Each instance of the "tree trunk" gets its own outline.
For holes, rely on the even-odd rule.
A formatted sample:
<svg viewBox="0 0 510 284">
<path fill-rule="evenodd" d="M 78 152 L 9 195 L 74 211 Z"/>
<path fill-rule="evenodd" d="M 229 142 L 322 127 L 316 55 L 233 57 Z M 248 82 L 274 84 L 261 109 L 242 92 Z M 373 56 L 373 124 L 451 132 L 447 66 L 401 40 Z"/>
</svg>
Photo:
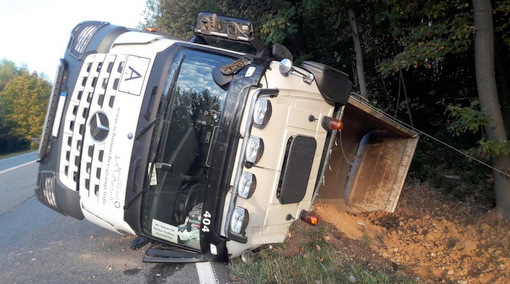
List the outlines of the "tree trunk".
<svg viewBox="0 0 510 284">
<path fill-rule="evenodd" d="M 364 69 L 363 56 L 360 41 L 357 24 L 355 16 L 353 9 L 348 9 L 349 16 L 349 20 L 352 31 L 354 44 L 355 48 L 356 58 L 356 64 L 358 80 L 361 96 L 367 98 L 367 91 L 365 78 Z"/>
<path fill-rule="evenodd" d="M 475 37 L 475 56 L 476 80 L 481 109 L 483 113 L 489 117 L 489 124 L 485 126 L 488 140 L 503 141 L 507 140 L 506 133 L 499 103 L 495 77 L 494 56 L 494 37 L 493 30 L 492 9 L 490 0 L 472 0 L 474 11 L 474 19 L 476 32 Z M 496 200 L 497 208 L 502 215 L 504 219 L 510 219 L 510 179 L 499 173 L 493 170 Z M 492 165 L 496 168 L 508 173 L 510 169 L 510 160 L 508 155 L 500 155 L 492 158 Z"/>
<path fill-rule="evenodd" d="M 509 73 L 506 68 L 505 64 L 510 58 L 508 55 L 507 46 L 503 41 L 502 38 L 495 36 L 495 61 L 496 81 L 498 84 L 498 94 L 501 105 L 502 114 L 506 132 L 508 140 L 510 132 L 510 87 L 509 83 L 510 79 Z"/>
</svg>

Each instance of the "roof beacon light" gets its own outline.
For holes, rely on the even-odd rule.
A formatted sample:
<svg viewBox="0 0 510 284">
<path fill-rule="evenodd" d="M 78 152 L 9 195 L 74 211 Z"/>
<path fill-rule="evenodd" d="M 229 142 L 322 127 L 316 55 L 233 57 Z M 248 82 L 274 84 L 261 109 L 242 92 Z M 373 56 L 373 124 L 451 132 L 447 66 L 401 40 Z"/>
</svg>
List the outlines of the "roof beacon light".
<svg viewBox="0 0 510 284">
<path fill-rule="evenodd" d="M 325 130 L 329 131 L 330 130 L 335 130 L 339 131 L 343 129 L 343 122 L 337 119 L 331 117 L 325 116 L 322 120 L 322 126 Z"/>
</svg>

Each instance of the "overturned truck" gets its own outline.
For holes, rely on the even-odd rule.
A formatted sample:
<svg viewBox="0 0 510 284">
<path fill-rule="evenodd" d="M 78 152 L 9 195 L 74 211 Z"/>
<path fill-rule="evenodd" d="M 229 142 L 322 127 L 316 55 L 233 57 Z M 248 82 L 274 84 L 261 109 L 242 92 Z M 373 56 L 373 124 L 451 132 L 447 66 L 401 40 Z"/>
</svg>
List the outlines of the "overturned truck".
<svg viewBox="0 0 510 284">
<path fill-rule="evenodd" d="M 65 54 L 59 66 L 48 108 L 39 151 L 40 160 L 36 193 L 41 202 L 60 213 L 88 221 L 121 234 L 133 234 L 155 241 L 158 245 L 147 250 L 144 262 L 192 262 L 208 260 L 226 261 L 262 244 L 283 241 L 293 220 L 300 218 L 312 223 L 317 221 L 309 211 L 315 199 L 352 211 L 394 210 L 418 140 L 417 134 L 350 94 L 352 85 L 345 73 L 319 63 L 306 61 L 299 67 L 293 66 L 291 52 L 281 45 L 264 46 L 253 35 L 253 25 L 248 21 L 201 12 L 198 16 L 194 39 L 187 42 L 153 31 L 133 30 L 103 22 L 82 22 L 73 29 Z M 211 36 L 252 45 L 256 51 L 254 55 L 211 46 L 206 43 Z"/>
</svg>

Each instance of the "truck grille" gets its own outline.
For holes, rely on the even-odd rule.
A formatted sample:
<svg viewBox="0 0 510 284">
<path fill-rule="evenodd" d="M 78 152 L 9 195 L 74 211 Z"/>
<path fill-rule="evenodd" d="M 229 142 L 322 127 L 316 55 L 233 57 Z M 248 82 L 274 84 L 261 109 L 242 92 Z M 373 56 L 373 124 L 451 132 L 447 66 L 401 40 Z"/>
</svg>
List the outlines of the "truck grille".
<svg viewBox="0 0 510 284">
<path fill-rule="evenodd" d="M 127 56 L 110 54 L 92 54 L 86 58 L 79 75 L 76 85 L 69 102 L 69 106 L 66 111 L 63 128 L 59 175 L 60 181 L 69 188 L 74 190 L 83 189 L 88 191 L 89 197 L 98 196 L 105 143 L 95 143 L 88 133 L 89 126 L 87 122 L 90 115 L 101 112 L 107 115 L 111 115 L 114 105 L 116 92 Z"/>
</svg>

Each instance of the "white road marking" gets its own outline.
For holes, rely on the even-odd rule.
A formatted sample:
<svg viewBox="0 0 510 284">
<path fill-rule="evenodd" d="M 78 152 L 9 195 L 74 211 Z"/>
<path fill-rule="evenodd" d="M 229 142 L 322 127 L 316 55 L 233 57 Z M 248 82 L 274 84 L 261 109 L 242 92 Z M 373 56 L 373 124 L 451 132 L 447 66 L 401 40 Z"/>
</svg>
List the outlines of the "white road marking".
<svg viewBox="0 0 510 284">
<path fill-rule="evenodd" d="M 214 270 L 210 262 L 198 262 L 200 263 L 196 263 L 196 267 L 199 278 L 199 282 L 202 284 L 215 284 L 219 283 L 219 282 L 214 272 Z"/>
<path fill-rule="evenodd" d="M 0 171 L 0 175 L 3 174 L 7 173 L 14 170 L 21 168 L 34 163 L 38 161 L 37 160 L 33 160 L 33 161 L 28 162 L 17 166 L 6 169 L 2 171 Z"/>
</svg>

